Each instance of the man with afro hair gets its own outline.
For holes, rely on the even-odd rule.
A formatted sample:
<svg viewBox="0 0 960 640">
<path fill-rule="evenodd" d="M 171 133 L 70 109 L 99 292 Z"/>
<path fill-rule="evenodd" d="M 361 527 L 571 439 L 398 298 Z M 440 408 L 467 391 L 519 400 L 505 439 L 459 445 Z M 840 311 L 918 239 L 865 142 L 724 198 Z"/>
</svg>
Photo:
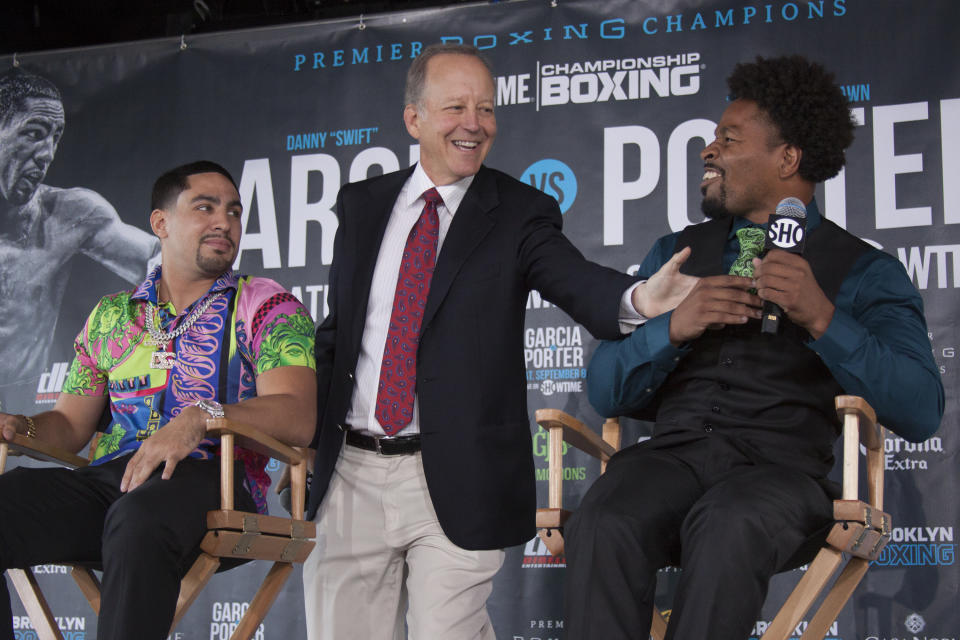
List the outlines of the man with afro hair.
<svg viewBox="0 0 960 640">
<path fill-rule="evenodd" d="M 682 271 L 701 279 L 681 303 L 621 340 L 601 343 L 590 363 L 587 382 L 590 401 L 602 416 L 636 416 L 654 422 L 652 438 L 616 454 L 566 526 L 567 638 L 648 638 L 657 570 L 669 564 L 682 567 L 666 638 L 745 640 L 758 619 L 771 575 L 813 558 L 805 541 L 829 524 L 837 485 L 827 480 L 839 427 L 832 404 L 835 394 L 862 395 L 875 409 L 880 422 L 907 440 L 919 442 L 935 433 L 943 413 L 943 387 L 929 347 L 921 299 L 899 262 L 823 218 L 814 199 L 815 185 L 840 171 L 854 134 L 847 101 L 823 67 L 796 55 L 738 64 L 727 82 L 733 95 L 715 131 L 715 139 L 703 151 L 702 209 L 710 220 L 659 239 L 640 267 L 640 276 L 649 276 L 677 251 L 686 256 Z M 806 240 L 802 256 L 774 248 L 759 259 L 740 254 L 741 244 L 763 247 L 764 226 L 782 199 L 796 197 L 806 205 Z M 784 310 L 778 333 L 762 333 L 759 321 L 764 300 L 774 302 Z"/>
</svg>

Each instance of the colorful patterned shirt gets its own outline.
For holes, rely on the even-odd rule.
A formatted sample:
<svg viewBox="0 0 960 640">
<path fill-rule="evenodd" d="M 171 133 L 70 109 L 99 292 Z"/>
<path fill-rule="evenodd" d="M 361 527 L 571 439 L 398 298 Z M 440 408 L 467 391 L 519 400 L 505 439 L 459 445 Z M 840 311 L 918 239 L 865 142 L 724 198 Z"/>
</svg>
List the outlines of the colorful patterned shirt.
<svg viewBox="0 0 960 640">
<path fill-rule="evenodd" d="M 94 309 L 74 343 L 76 353 L 62 392 L 87 396 L 109 396 L 111 420 L 97 446 L 92 464 L 100 464 L 138 449 L 141 442 L 199 399 L 212 399 L 224 404 L 236 403 L 256 396 L 256 376 L 277 367 L 294 365 L 314 368 L 314 325 L 304 305 L 273 280 L 230 273 L 221 276 L 205 295 L 178 315 L 170 302 L 158 305 L 157 291 L 161 270 L 158 266 L 137 289 L 103 297 Z M 266 513 L 266 490 L 271 482 L 265 470 L 268 457 L 237 447 L 236 456 L 245 465 L 246 484 L 261 513 Z M 145 325 L 146 314 L 160 308 L 154 324 L 160 331 L 173 332 L 206 298 L 221 293 L 189 328 L 167 345 L 154 346 Z M 204 439 L 190 456 L 208 459 L 218 453 L 219 439 Z M 171 369 L 150 368 L 153 353 L 162 350 L 177 354 Z"/>
</svg>

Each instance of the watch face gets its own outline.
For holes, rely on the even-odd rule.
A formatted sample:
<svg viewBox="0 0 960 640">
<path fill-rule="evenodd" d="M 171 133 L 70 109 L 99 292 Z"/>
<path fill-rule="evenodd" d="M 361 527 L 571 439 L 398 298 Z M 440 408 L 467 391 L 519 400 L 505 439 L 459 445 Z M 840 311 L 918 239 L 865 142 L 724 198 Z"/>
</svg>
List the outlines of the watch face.
<svg viewBox="0 0 960 640">
<path fill-rule="evenodd" d="M 211 417 L 218 418 L 224 417 L 224 413 L 222 405 L 215 401 L 204 399 L 197 401 L 196 405 L 208 413 Z"/>
</svg>

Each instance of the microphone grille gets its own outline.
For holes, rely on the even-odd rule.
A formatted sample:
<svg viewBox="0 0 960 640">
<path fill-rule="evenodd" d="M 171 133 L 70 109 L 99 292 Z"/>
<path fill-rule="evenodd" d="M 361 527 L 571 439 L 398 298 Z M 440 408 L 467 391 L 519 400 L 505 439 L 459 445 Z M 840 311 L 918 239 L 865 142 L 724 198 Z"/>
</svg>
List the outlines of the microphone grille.
<svg viewBox="0 0 960 640">
<path fill-rule="evenodd" d="M 776 215 L 800 219 L 806 219 L 806 209 L 804 203 L 799 199 L 795 197 L 787 197 L 779 202 L 776 208 Z"/>
</svg>

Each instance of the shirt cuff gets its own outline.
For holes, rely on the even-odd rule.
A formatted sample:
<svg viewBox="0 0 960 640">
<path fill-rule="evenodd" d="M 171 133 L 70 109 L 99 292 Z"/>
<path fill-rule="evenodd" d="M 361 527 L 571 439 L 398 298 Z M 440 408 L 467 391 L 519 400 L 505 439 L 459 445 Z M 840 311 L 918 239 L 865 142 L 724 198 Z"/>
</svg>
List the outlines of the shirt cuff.
<svg viewBox="0 0 960 640">
<path fill-rule="evenodd" d="M 626 289 L 621 299 L 618 319 L 621 334 L 626 335 L 630 334 L 638 327 L 646 323 L 648 319 L 637 311 L 633 305 L 632 300 L 632 294 L 635 289 L 647 281 L 643 280 L 637 282 Z"/>
<path fill-rule="evenodd" d="M 835 308 L 831 321 L 823 335 L 818 339 L 812 341 L 807 345 L 822 357 L 826 363 L 842 363 L 849 359 L 860 347 L 866 340 L 868 336 L 866 329 L 851 316 L 839 308 Z"/>
<path fill-rule="evenodd" d="M 669 335 L 669 327 L 672 310 L 649 320 L 646 324 L 644 335 L 651 360 L 657 368 L 666 371 L 672 371 L 676 366 L 682 356 L 686 354 L 689 348 L 677 347 L 670 342 Z"/>
</svg>

